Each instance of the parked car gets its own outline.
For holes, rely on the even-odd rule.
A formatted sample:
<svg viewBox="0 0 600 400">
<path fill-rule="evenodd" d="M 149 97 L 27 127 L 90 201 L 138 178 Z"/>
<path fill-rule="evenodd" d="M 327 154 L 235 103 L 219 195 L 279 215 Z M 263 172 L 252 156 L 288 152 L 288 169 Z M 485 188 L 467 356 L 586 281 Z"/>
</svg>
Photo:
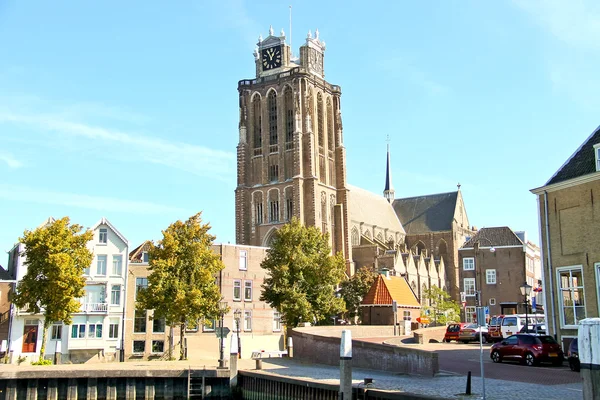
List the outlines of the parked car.
<svg viewBox="0 0 600 400">
<path fill-rule="evenodd" d="M 459 341 L 459 335 L 464 326 L 468 325 L 470 324 L 464 323 L 452 323 L 447 326 L 447 329 L 444 338 L 444 342 L 449 342 L 453 340 Z"/>
<path fill-rule="evenodd" d="M 507 360 L 519 361 L 529 366 L 537 365 L 541 362 L 550 362 L 555 365 L 561 365 L 564 359 L 564 355 L 560 345 L 556 342 L 552 336 L 546 335 L 520 334 L 515 334 L 492 346 L 490 350 L 490 357 L 494 363 L 498 363 Z"/>
<path fill-rule="evenodd" d="M 580 370 L 580 361 L 578 355 L 578 338 L 574 338 L 571 342 L 567 353 L 568 361 L 570 369 L 573 371 L 579 372 Z"/>
<path fill-rule="evenodd" d="M 494 342 L 503 340 L 501 329 L 502 321 L 505 315 L 496 315 L 492 316 L 488 325 L 488 337 L 489 341 L 493 341 Z"/>
<path fill-rule="evenodd" d="M 458 340 L 464 343 L 468 343 L 472 341 L 478 342 L 480 338 L 480 329 L 482 336 L 482 343 L 487 343 L 489 340 L 488 331 L 488 327 L 480 327 L 475 324 L 467 324 L 460 330 Z"/>
<path fill-rule="evenodd" d="M 546 335 L 546 328 L 545 324 L 534 324 L 526 327 L 524 325 L 519 332 L 520 333 L 524 333 L 539 334 Z"/>
</svg>

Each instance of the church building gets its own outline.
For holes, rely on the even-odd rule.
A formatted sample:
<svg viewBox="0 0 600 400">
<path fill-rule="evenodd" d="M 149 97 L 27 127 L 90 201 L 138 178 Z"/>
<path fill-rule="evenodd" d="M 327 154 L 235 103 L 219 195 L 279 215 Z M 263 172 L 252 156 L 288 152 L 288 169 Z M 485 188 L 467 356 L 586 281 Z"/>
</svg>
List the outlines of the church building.
<svg viewBox="0 0 600 400">
<path fill-rule="evenodd" d="M 344 146 L 341 112 L 341 87 L 325 81 L 324 59 L 326 46 L 318 31 L 308 33 L 305 43 L 300 47 L 299 57 L 295 57 L 283 31 L 277 37 L 270 27 L 268 37 L 259 39 L 254 54 L 256 77 L 239 81 L 239 142 L 237 148 L 237 186 L 235 191 L 236 223 L 236 243 L 255 246 L 269 246 L 275 232 L 294 216 L 306 225 L 318 227 L 329 235 L 333 253 L 341 252 L 345 256 L 348 276 L 364 266 L 378 270 L 387 269 L 393 275 L 405 276 L 416 296 L 422 299 L 423 289 L 434 284 L 449 291 L 457 299 L 459 294 L 457 261 L 459 248 L 471 233 L 460 191 L 406 199 L 395 199 L 391 176 L 389 146 L 387 154 L 386 178 L 383 196 L 349 185 L 346 178 L 346 150 Z"/>
</svg>

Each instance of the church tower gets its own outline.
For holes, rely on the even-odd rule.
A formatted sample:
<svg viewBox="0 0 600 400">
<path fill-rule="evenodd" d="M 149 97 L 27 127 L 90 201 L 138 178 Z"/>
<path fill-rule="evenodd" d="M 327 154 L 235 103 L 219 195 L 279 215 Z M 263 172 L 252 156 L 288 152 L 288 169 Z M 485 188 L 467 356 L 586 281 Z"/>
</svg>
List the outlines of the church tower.
<svg viewBox="0 0 600 400">
<path fill-rule="evenodd" d="M 249 245 L 268 246 L 274 232 L 293 217 L 297 217 L 304 225 L 316 227 L 329 234 L 334 253 L 342 252 L 347 260 L 351 260 L 348 229 L 348 192 L 346 184 L 345 150 L 343 144 L 340 104 L 341 88 L 325 81 L 324 66 L 325 42 L 320 39 L 318 29 L 313 36 L 309 31 L 305 44 L 300 47 L 299 58 L 294 58 L 283 31 L 276 37 L 271 27 L 268 37 L 259 39 L 254 54 L 256 69 L 256 78 L 239 81 L 239 142 L 237 148 L 237 187 L 235 191 L 236 217 L 236 243 Z"/>
<path fill-rule="evenodd" d="M 395 194 L 392 184 L 392 180 L 390 160 L 390 147 L 388 142 L 387 149 L 386 172 L 386 177 L 384 191 L 384 196 L 389 203 L 393 203 Z"/>
</svg>

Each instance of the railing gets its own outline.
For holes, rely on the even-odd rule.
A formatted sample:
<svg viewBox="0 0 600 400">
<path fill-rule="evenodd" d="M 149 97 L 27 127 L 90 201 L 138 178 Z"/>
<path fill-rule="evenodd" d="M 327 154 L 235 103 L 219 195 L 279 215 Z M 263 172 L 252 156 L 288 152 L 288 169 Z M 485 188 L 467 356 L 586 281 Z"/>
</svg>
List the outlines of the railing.
<svg viewBox="0 0 600 400">
<path fill-rule="evenodd" d="M 102 312 L 106 313 L 108 309 L 108 304 L 104 303 L 81 303 L 81 307 L 79 312 Z"/>
<path fill-rule="evenodd" d="M 296 75 L 303 76 L 310 76 L 314 78 L 314 80 L 331 91 L 334 92 L 341 92 L 341 87 L 338 85 L 334 85 L 330 84 L 324 80 L 317 77 L 306 72 L 299 67 L 297 67 L 281 73 L 255 79 L 251 79 L 241 80 L 238 82 L 238 86 L 250 86 L 283 78 Z"/>
</svg>

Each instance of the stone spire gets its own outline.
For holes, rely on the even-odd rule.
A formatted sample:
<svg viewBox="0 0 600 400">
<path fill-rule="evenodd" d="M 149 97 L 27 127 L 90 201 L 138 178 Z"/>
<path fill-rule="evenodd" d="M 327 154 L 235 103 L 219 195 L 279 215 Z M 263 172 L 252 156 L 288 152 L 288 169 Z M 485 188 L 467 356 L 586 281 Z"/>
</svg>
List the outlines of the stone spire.
<svg viewBox="0 0 600 400">
<path fill-rule="evenodd" d="M 390 161 L 390 154 L 389 135 L 388 137 L 387 151 L 386 174 L 386 178 L 384 192 L 384 196 L 391 204 L 394 200 L 395 192 L 393 188 Z"/>
</svg>

